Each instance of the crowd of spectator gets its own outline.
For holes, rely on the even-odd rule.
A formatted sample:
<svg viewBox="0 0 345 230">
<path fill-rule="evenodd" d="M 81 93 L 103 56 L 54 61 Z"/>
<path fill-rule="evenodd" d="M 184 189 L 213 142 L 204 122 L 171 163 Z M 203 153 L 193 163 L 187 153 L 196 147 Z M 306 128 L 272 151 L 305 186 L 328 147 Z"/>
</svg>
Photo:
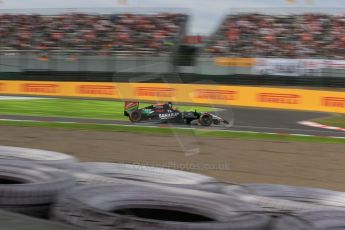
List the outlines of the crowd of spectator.
<svg viewBox="0 0 345 230">
<path fill-rule="evenodd" d="M 215 35 L 211 38 L 210 42 L 206 47 L 206 52 L 213 55 L 226 55 L 244 57 L 277 57 L 298 58 L 309 57 L 316 58 L 320 57 L 339 58 L 345 58 L 345 15 L 310 14 L 296 15 L 276 15 L 250 14 L 238 14 L 228 16 Z"/>
<path fill-rule="evenodd" d="M 0 50 L 41 50 L 45 51 L 54 50 L 80 50 L 106 52 L 110 51 L 161 52 L 169 52 L 180 38 L 182 32 L 187 19 L 185 15 L 164 13 L 152 15 L 118 14 L 116 15 L 101 15 L 79 14 L 74 13 L 54 16 L 30 15 L 0 15 Z"/>
</svg>

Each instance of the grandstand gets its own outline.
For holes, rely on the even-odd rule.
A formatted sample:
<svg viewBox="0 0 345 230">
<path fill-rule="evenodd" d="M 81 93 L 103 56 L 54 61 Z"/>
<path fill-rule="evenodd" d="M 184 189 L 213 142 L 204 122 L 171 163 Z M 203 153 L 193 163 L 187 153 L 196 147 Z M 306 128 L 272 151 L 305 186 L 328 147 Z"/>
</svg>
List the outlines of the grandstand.
<svg viewBox="0 0 345 230">
<path fill-rule="evenodd" d="M 153 15 L 116 14 L 110 15 L 97 15 L 76 13 L 51 16 L 31 15 L 12 15 L 10 14 L 0 15 L 0 50 L 39 50 L 47 52 L 51 50 L 71 50 L 105 52 L 112 51 L 116 51 L 160 54 L 170 52 L 172 47 L 178 43 L 184 32 L 184 27 L 187 17 L 182 14 L 176 14 L 164 13 Z"/>
<path fill-rule="evenodd" d="M 46 76 L 53 77 L 65 75 L 66 80 L 79 76 L 88 76 L 103 81 L 125 81 L 137 74 L 148 73 L 158 74 L 155 78 L 166 74 L 183 76 L 182 81 L 195 81 L 199 79 L 209 79 L 208 75 L 219 75 L 232 77 L 232 82 L 227 78 L 226 83 L 232 83 L 237 75 L 245 80 L 244 76 L 261 75 L 261 83 L 266 75 L 278 75 L 288 79 L 294 76 L 311 76 L 320 78 L 343 77 L 345 70 L 345 17 L 342 11 L 327 12 L 323 10 L 290 13 L 277 10 L 256 11 L 244 10 L 237 12 L 233 9 L 211 36 L 201 44 L 188 44 L 188 36 L 187 25 L 189 17 L 186 13 L 177 12 L 165 13 L 142 13 L 106 12 L 102 13 L 70 11 L 40 14 L 18 12 L 0 13 L 0 72 L 3 80 L 25 72 L 25 78 L 42 79 Z M 272 82 L 272 78 L 267 78 L 268 85 Z M 249 83 L 241 79 L 240 84 Z"/>
<path fill-rule="evenodd" d="M 224 21 L 205 50 L 208 54 L 215 55 L 227 55 L 239 57 L 265 57 L 288 58 L 345 58 L 345 15 L 318 14 L 314 13 L 298 14 L 273 15 L 252 13 L 244 13 L 229 15 Z"/>
</svg>

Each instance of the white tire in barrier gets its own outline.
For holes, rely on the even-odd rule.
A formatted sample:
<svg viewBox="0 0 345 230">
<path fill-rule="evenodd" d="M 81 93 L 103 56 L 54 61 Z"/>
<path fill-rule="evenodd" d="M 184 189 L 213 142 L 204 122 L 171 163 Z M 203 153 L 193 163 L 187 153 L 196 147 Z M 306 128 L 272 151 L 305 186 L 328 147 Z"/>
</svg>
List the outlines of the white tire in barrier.
<svg viewBox="0 0 345 230">
<path fill-rule="evenodd" d="M 32 161 L 33 163 L 57 167 L 66 167 L 68 164 L 77 162 L 77 159 L 72 156 L 63 153 L 44 150 L 27 148 L 14 147 L 10 146 L 0 146 L 0 159 L 19 160 L 28 161 Z"/>
</svg>

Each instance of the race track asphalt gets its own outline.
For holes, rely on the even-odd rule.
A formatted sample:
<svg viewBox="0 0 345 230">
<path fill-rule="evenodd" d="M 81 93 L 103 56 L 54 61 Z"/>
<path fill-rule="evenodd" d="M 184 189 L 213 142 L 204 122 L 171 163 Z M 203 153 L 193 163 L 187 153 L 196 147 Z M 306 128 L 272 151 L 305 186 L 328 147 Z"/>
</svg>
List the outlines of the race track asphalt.
<svg viewBox="0 0 345 230">
<path fill-rule="evenodd" d="M 328 117 L 333 114 L 318 112 L 308 112 L 300 111 L 282 110 L 264 109 L 242 108 L 231 108 L 220 112 L 220 115 L 229 119 L 232 118 L 235 123 L 231 129 L 235 130 L 244 131 L 268 132 L 277 133 L 298 134 L 305 135 L 326 136 L 345 137 L 345 131 L 330 130 L 326 130 L 321 128 L 311 127 L 299 124 L 297 122 L 303 121 L 307 121 L 319 118 Z"/>
<path fill-rule="evenodd" d="M 306 121 L 318 118 L 330 116 L 331 114 L 315 112 L 305 112 L 285 110 L 255 109 L 251 108 L 224 108 L 215 113 L 232 123 L 232 127 L 224 127 L 220 126 L 210 127 L 212 129 L 216 129 L 242 131 L 249 131 L 270 133 L 293 134 L 322 136 L 345 137 L 345 131 L 328 130 L 314 127 L 308 127 L 297 123 L 300 121 Z M 135 125 L 147 126 L 158 125 L 157 123 L 150 122 L 132 123 L 128 121 L 121 121 L 97 119 L 77 118 L 47 117 L 25 116 L 4 115 L 0 115 L 0 119 L 37 121 L 58 122 L 84 123 L 103 124 Z M 177 127 L 187 127 L 189 126 L 178 124 Z M 198 126 L 192 126 L 198 128 L 205 128 Z"/>
</svg>

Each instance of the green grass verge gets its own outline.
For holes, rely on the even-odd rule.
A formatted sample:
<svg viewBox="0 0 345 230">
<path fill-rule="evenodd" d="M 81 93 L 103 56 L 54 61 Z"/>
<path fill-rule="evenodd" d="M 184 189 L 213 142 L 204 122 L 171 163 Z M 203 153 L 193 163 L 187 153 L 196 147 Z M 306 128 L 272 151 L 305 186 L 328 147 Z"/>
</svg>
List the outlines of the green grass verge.
<svg viewBox="0 0 345 230">
<path fill-rule="evenodd" d="M 86 100 L 75 99 L 34 99 L 30 100 L 0 100 L 0 115 L 20 115 L 35 116 L 58 117 L 90 118 L 100 119 L 121 120 L 128 120 L 128 118 L 123 115 L 123 111 L 124 107 L 123 102 L 115 101 Z M 189 110 L 208 111 L 212 111 L 212 108 L 197 106 L 178 106 L 179 109 L 183 111 Z M 147 103 L 143 103 L 139 106 L 143 107 L 148 105 Z"/>
<path fill-rule="evenodd" d="M 281 135 L 267 134 L 248 132 L 226 131 L 209 130 L 191 129 L 185 129 L 157 127 L 128 126 L 114 125 L 88 124 L 82 124 L 47 122 L 38 122 L 16 121 L 0 121 L 0 125 L 5 126 L 35 127 L 41 127 L 67 129 L 80 130 L 97 131 L 120 132 L 126 132 L 146 134 L 155 135 L 185 135 L 189 136 L 192 135 L 204 137 L 232 138 L 250 140 L 267 140 L 271 141 L 292 142 L 301 142 L 324 143 L 345 144 L 345 139 L 325 137 L 303 136 Z"/>
<path fill-rule="evenodd" d="M 326 125 L 338 127 L 345 128 L 345 115 L 336 115 L 338 116 L 327 117 L 329 118 L 318 119 L 314 120 L 317 122 Z"/>
</svg>

